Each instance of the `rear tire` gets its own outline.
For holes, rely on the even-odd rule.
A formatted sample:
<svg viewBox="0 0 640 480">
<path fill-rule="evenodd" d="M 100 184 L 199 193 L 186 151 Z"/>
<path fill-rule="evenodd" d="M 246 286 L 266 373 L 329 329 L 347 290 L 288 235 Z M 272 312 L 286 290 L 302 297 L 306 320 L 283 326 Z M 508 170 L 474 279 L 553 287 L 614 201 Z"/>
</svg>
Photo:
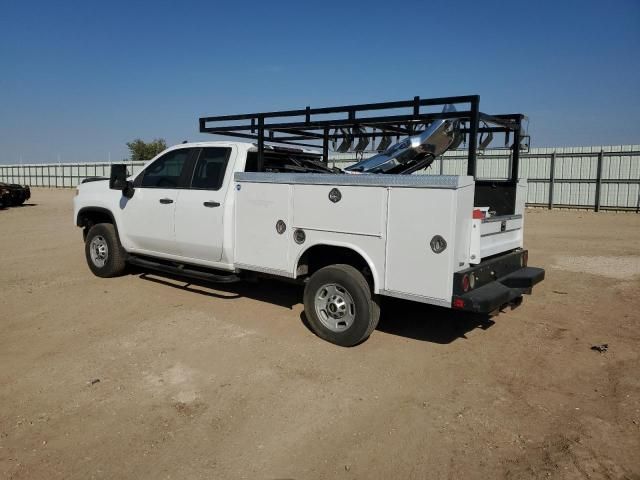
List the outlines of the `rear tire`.
<svg viewBox="0 0 640 480">
<path fill-rule="evenodd" d="M 126 253 L 119 241 L 114 225 L 106 223 L 102 223 L 91 226 L 87 234 L 85 241 L 85 253 L 87 262 L 90 269 L 96 276 L 106 278 L 118 276 L 124 272 L 126 266 L 125 257 Z"/>
<path fill-rule="evenodd" d="M 359 344 L 368 338 L 377 326 L 380 316 L 380 311 L 377 296 L 373 294 L 371 287 L 361 272 L 352 266 L 344 264 L 338 264 L 324 267 L 313 274 L 306 285 L 304 293 L 304 301 L 305 313 L 312 330 L 321 338 L 339 346 L 349 347 Z"/>
</svg>

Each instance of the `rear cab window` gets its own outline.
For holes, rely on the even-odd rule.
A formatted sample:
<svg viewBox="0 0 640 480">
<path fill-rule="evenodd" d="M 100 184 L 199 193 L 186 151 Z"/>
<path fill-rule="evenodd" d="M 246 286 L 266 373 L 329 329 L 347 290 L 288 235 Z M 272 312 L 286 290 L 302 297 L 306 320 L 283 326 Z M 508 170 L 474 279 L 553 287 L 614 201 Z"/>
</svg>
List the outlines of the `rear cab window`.
<svg viewBox="0 0 640 480">
<path fill-rule="evenodd" d="M 219 190 L 223 184 L 231 152 L 231 148 L 227 147 L 207 147 L 201 149 L 194 170 L 191 185 L 191 189 Z"/>
</svg>

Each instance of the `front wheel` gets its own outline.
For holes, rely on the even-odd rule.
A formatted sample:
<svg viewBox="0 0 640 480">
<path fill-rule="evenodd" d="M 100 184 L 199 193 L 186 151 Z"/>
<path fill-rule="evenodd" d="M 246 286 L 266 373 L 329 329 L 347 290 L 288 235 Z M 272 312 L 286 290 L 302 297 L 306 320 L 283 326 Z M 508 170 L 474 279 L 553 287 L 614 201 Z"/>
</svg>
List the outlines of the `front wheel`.
<svg viewBox="0 0 640 480">
<path fill-rule="evenodd" d="M 85 241 L 85 254 L 88 265 L 92 272 L 97 276 L 106 278 L 117 276 L 123 273 L 126 265 L 125 260 L 125 252 L 119 241 L 114 225 L 106 223 L 101 223 L 92 226 L 87 233 Z"/>
<path fill-rule="evenodd" d="M 324 267 L 313 274 L 306 285 L 304 293 L 304 304 L 306 316 L 313 331 L 321 338 L 337 345 L 348 347 L 356 345 L 367 339 L 375 329 L 378 323 L 380 315 L 380 310 L 378 302 L 363 274 L 351 265 L 338 264 Z"/>
</svg>

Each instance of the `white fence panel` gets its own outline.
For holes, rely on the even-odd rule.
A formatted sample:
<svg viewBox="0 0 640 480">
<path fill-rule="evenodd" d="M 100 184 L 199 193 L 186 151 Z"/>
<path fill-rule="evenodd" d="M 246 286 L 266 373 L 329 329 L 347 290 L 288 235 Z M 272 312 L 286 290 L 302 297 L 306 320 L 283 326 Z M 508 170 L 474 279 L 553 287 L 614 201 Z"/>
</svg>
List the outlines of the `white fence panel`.
<svg viewBox="0 0 640 480">
<path fill-rule="evenodd" d="M 528 205 L 568 207 L 640 211 L 640 145 L 610 146 L 550 148 L 532 148 L 529 152 L 521 154 L 519 176 L 529 180 L 527 198 Z M 36 187 L 67 188 L 74 187 L 87 177 L 108 177 L 111 163 L 83 163 L 11 165 L 0 165 L 0 182 L 27 184 Z M 478 155 L 477 176 L 481 179 L 505 179 L 510 169 L 510 156 L 507 150 L 488 150 Z M 448 152 L 435 160 L 431 166 L 420 174 L 465 175 L 467 167 L 466 153 L 462 151 Z M 331 155 L 330 163 L 343 168 L 355 162 L 357 157 L 352 153 Z M 130 174 L 136 174 L 141 171 L 145 162 L 127 162 Z M 370 157 L 374 153 L 368 152 L 363 157 Z"/>
</svg>

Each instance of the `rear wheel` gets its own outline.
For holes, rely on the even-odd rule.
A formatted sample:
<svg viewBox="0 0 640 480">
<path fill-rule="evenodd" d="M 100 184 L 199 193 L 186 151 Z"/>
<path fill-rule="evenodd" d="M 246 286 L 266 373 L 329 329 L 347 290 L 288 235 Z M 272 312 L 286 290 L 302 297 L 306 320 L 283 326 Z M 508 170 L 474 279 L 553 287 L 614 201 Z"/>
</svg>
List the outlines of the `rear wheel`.
<svg viewBox="0 0 640 480">
<path fill-rule="evenodd" d="M 101 223 L 91 226 L 87 234 L 85 241 L 85 253 L 88 265 L 92 272 L 97 276 L 106 278 L 121 275 L 125 269 L 125 252 L 120 243 L 116 233 L 114 225 L 106 223 Z"/>
<path fill-rule="evenodd" d="M 305 287 L 304 298 L 305 313 L 312 329 L 318 336 L 332 343 L 342 346 L 351 346 L 356 345 L 367 339 L 375 329 L 379 321 L 380 311 L 377 297 L 373 294 L 370 286 L 363 274 L 351 265 L 340 264 L 324 267 L 313 274 Z"/>
</svg>

